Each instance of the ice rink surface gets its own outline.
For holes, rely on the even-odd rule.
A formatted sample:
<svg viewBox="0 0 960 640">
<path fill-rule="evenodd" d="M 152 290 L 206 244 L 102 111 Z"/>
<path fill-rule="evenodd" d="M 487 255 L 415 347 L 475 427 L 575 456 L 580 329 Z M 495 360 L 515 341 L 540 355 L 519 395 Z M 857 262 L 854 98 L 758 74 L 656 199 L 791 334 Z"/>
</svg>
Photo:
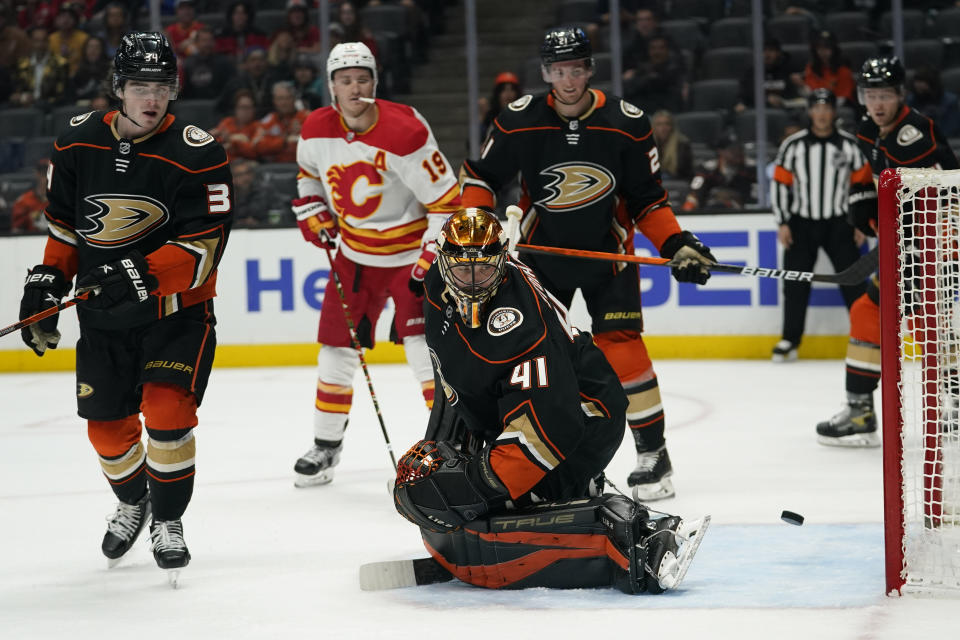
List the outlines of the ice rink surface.
<svg viewBox="0 0 960 640">
<path fill-rule="evenodd" d="M 711 513 L 714 521 L 681 589 L 658 596 L 627 596 L 611 589 L 563 591 L 487 591 L 455 582 L 383 592 L 361 592 L 356 578 L 360 563 L 425 556 L 416 529 L 395 512 L 386 486 L 393 473 L 362 377 L 355 386 L 355 404 L 340 466 L 331 486 L 294 489 L 292 463 L 310 445 L 315 374 L 312 368 L 217 369 L 213 372 L 197 430 L 197 485 L 183 525 L 193 559 L 174 591 L 155 564 L 143 538 L 118 567 L 108 570 L 98 546 L 115 504 L 74 407 L 73 374 L 0 374 L 1 513 L 0 638 L 418 638 L 804 638 L 880 639 L 955 638 L 960 634 L 960 601 L 884 597 L 881 457 L 880 450 L 838 450 L 817 445 L 813 426 L 841 407 L 844 368 L 840 362 L 657 361 L 678 497 L 654 506 L 688 517 Z M 423 433 L 426 417 L 418 387 L 403 364 L 371 367 L 375 389 L 398 456 Z M 629 435 L 607 473 L 622 486 L 635 460 Z M 804 514 L 807 523 L 795 528 L 778 520 L 783 508 Z"/>
</svg>

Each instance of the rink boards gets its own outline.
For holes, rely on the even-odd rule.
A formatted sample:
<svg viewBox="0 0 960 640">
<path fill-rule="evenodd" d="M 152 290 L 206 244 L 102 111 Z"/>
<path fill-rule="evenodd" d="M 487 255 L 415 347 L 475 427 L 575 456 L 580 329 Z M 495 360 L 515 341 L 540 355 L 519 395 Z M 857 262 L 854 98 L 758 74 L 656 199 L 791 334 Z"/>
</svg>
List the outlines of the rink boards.
<svg viewBox="0 0 960 640">
<path fill-rule="evenodd" d="M 330 269 L 324 252 L 303 240 L 298 229 L 234 230 L 220 268 L 216 305 L 219 366 L 249 366 L 309 364 L 315 360 L 317 320 Z M 642 266 L 641 271 L 646 340 L 654 358 L 767 358 L 780 333 L 782 289 L 779 280 L 718 273 L 704 287 L 676 283 L 667 268 Z M 681 226 L 695 232 L 722 263 L 778 268 L 780 255 L 773 218 L 768 214 L 681 215 Z M 801 358 L 842 358 L 848 328 L 847 315 L 836 286 L 816 285 L 813 290 Z M 3 326 L 16 322 L 24 273 L 43 256 L 44 236 L 0 238 L 0 300 L 4 314 L 0 321 Z M 12 334 L 0 346 L 0 371 L 66 369 L 73 368 L 73 346 L 78 336 L 74 312 L 66 311 L 60 325 L 63 348 L 38 359 Z M 371 362 L 401 362 L 403 350 L 387 342 L 393 305 L 387 307 L 377 326 L 378 346 L 367 356 Z M 589 330 L 589 318 L 579 296 L 571 308 L 574 324 Z M 652 246 L 641 236 L 636 244 L 639 255 L 657 255 Z M 822 255 L 815 271 L 830 273 L 833 269 Z"/>
</svg>

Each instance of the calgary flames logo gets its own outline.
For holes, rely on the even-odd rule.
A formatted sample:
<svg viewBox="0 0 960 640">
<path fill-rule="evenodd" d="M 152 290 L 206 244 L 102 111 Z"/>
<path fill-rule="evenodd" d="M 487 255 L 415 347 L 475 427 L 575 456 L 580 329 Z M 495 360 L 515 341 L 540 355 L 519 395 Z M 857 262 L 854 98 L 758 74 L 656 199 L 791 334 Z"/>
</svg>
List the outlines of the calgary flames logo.
<svg viewBox="0 0 960 640">
<path fill-rule="evenodd" d="M 86 197 L 86 201 L 97 208 L 95 212 L 86 216 L 92 225 L 88 229 L 78 230 L 79 234 L 84 237 L 89 244 L 107 247 L 118 247 L 130 244 L 161 226 L 170 218 L 169 213 L 164 204 L 147 196 L 120 194 L 99 194 Z"/>
<path fill-rule="evenodd" d="M 588 163 L 567 162 L 552 166 L 542 170 L 541 174 L 552 181 L 543 187 L 548 194 L 536 203 L 550 210 L 561 211 L 575 210 L 587 206 L 611 193 L 616 185 L 616 180 L 608 170 L 599 165 Z"/>
<path fill-rule="evenodd" d="M 376 212 L 383 197 L 369 187 L 383 184 L 383 178 L 374 165 L 366 162 L 359 161 L 346 166 L 334 165 L 327 171 L 327 177 L 331 188 L 333 205 L 340 216 L 361 219 L 366 218 Z M 366 181 L 366 185 L 357 184 L 362 180 Z"/>
</svg>

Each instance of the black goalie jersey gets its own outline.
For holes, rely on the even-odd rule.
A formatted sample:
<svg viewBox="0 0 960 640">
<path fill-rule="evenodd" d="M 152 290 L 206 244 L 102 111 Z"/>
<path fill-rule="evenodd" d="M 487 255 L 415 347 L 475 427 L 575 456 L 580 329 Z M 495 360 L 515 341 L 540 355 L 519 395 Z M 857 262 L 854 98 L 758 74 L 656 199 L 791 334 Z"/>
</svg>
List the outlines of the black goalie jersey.
<svg viewBox="0 0 960 640">
<path fill-rule="evenodd" d="M 566 309 L 545 291 L 527 266 L 508 259 L 505 279 L 489 304 L 485 325 L 473 330 L 463 324 L 452 300 L 446 299 L 444 282 L 435 264 L 427 274 L 425 308 L 426 340 L 448 403 L 472 433 L 481 438 L 488 448 L 490 466 L 514 499 L 527 492 L 553 471 L 587 479 L 585 468 L 596 474 L 606 466 L 622 440 L 626 397 L 613 369 L 588 335 L 575 332 L 566 320 Z"/>
<path fill-rule="evenodd" d="M 521 230 L 524 241 L 534 244 L 611 252 L 631 253 L 634 224 L 659 249 L 666 238 L 681 231 L 660 182 L 659 158 L 648 117 L 635 105 L 592 89 L 593 106 L 578 118 L 564 118 L 554 108 L 552 94 L 522 97 L 505 108 L 494 122 L 493 131 L 483 146 L 480 160 L 466 160 L 461 173 L 463 207 L 492 207 L 494 194 L 520 172 L 525 199 Z M 529 256 L 524 259 L 542 273 L 563 274 L 559 279 L 575 288 L 601 281 L 616 272 L 615 263 L 575 262 L 562 258 Z"/>
<path fill-rule="evenodd" d="M 43 263 L 59 268 L 69 280 L 102 264 L 120 259 L 134 249 L 147 258 L 150 273 L 160 282 L 149 301 L 119 315 L 77 307 L 83 321 L 100 328 L 123 328 L 144 324 L 215 296 L 216 268 L 225 247 L 232 218 L 232 180 L 224 149 L 206 132 L 193 125 L 184 125 L 169 113 L 158 128 L 146 136 L 131 140 L 121 138 L 116 129 L 117 111 L 105 113 L 93 112 L 73 118 L 69 127 L 55 142 L 48 177 L 48 241 Z"/>
</svg>

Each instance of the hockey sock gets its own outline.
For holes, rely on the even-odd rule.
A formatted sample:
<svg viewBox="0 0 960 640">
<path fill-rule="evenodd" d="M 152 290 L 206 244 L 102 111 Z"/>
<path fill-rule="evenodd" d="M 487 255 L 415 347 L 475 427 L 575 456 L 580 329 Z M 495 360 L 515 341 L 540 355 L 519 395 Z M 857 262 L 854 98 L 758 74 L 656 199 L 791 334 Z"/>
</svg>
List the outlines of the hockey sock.
<svg viewBox="0 0 960 640">
<path fill-rule="evenodd" d="M 163 521 L 179 519 L 185 511 L 193 492 L 195 469 L 195 443 L 193 428 L 170 430 L 151 429 L 148 425 L 147 472 L 149 482 L 154 519 Z"/>
<path fill-rule="evenodd" d="M 314 437 L 322 440 L 335 441 L 342 439 L 344 431 L 352 404 L 353 390 L 352 383 L 360 361 L 352 348 L 324 346 L 320 349 L 318 356 L 318 378 L 315 405 L 314 424 Z"/>
<path fill-rule="evenodd" d="M 88 420 L 88 436 L 98 454 L 102 470 L 119 501 L 129 504 L 134 504 L 142 497 L 146 487 L 146 477 L 144 473 L 145 452 L 141 442 L 141 426 L 139 416 L 134 415 L 118 420 L 104 421 Z"/>
<path fill-rule="evenodd" d="M 628 399 L 627 420 L 638 451 L 653 451 L 663 446 L 665 424 L 657 377 L 640 383 L 632 384 L 628 383 L 623 386 Z"/>
<path fill-rule="evenodd" d="M 434 387 L 433 366 L 427 348 L 424 334 L 404 337 L 403 342 L 407 362 L 415 377 L 420 383 L 425 403 L 428 409 L 432 409 L 434 401 Z"/>
<path fill-rule="evenodd" d="M 846 359 L 846 389 L 848 393 L 857 394 L 872 394 L 879 384 L 880 374 L 880 366 L 881 353 L 879 344 L 873 344 L 851 338 L 848 344 Z"/>
</svg>

